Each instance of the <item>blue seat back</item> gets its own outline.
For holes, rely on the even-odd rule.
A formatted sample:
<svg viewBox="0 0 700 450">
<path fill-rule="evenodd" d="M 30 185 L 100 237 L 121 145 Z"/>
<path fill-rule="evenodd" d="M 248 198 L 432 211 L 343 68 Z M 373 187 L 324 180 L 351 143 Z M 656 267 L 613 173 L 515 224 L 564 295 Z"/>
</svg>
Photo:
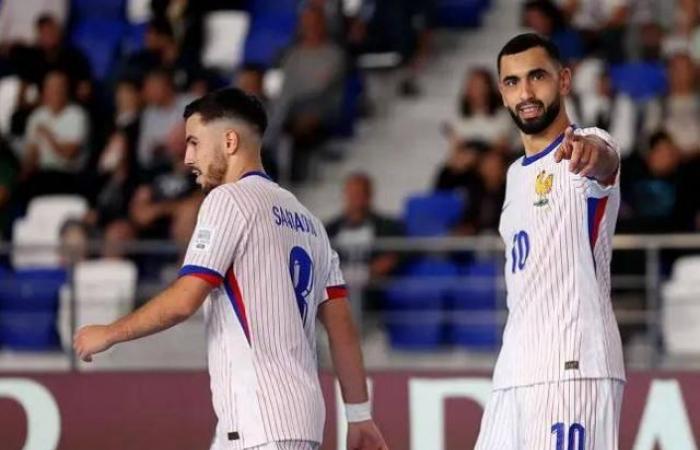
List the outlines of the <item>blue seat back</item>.
<svg viewBox="0 0 700 450">
<path fill-rule="evenodd" d="M 463 197 L 453 192 L 437 192 L 428 194 L 412 196 L 407 200 L 404 213 L 404 222 L 406 226 L 406 233 L 410 236 L 440 236 L 448 234 L 459 222 L 463 216 L 465 204 Z"/>
<path fill-rule="evenodd" d="M 99 80 L 103 80 L 114 66 L 120 49 L 122 39 L 126 36 L 127 26 L 125 22 L 109 20 L 87 20 L 79 23 L 74 27 L 71 37 L 72 43 L 82 50 L 90 62 L 95 77 Z"/>
<path fill-rule="evenodd" d="M 663 95 L 667 88 L 667 80 L 665 67 L 661 64 L 640 62 L 641 63 L 630 63 L 618 65 L 611 67 L 610 72 L 613 86 L 617 91 L 625 93 L 630 96 L 636 101 L 645 101 Z"/>
</svg>

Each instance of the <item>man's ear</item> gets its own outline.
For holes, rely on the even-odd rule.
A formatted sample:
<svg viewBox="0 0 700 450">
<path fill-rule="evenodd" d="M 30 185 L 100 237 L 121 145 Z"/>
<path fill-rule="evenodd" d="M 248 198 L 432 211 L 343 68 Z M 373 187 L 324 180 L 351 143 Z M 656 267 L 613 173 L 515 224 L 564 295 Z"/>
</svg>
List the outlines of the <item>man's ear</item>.
<svg viewBox="0 0 700 450">
<path fill-rule="evenodd" d="M 236 153 L 239 147 L 240 142 L 240 138 L 237 132 L 232 129 L 227 129 L 224 135 L 224 149 L 226 154 L 232 155 Z"/>
<path fill-rule="evenodd" d="M 572 87 L 572 73 L 571 69 L 567 67 L 568 68 L 563 68 L 560 72 L 560 93 L 563 97 L 571 93 Z"/>
</svg>

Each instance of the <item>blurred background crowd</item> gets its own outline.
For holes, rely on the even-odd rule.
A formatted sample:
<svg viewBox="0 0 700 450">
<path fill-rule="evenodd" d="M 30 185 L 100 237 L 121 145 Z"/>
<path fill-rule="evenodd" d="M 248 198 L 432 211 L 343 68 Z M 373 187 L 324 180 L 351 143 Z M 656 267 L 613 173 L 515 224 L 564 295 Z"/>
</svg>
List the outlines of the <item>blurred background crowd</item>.
<svg viewBox="0 0 700 450">
<path fill-rule="evenodd" d="M 17 243 L 23 234 L 17 222 L 31 216 L 32 200 L 50 194 L 72 194 L 85 200 L 85 213 L 60 224 L 60 239 L 73 245 L 72 261 L 94 257 L 125 258 L 122 243 L 137 240 L 170 240 L 182 248 L 188 243 L 202 196 L 183 164 L 184 134 L 183 105 L 212 89 L 234 85 L 260 97 L 267 107 L 271 121 L 264 148 L 265 169 L 280 183 L 300 192 L 317 187 L 327 166 L 354 159 L 352 143 L 363 128 L 382 121 L 387 88 L 408 103 L 427 95 L 421 82 L 438 55 L 449 50 L 450 40 L 438 38 L 441 29 L 478 29 L 494 2 L 486 0 L 99 0 L 0 0 L 0 223 L 3 239 Z M 574 75 L 574 91 L 567 101 L 568 114 L 579 127 L 596 126 L 609 130 L 620 146 L 622 157 L 622 202 L 618 231 L 629 233 L 692 233 L 700 228 L 700 0 L 516 0 L 520 27 L 552 38 Z M 448 100 L 453 117 L 439 117 L 439 132 L 442 162 L 421 167 L 433 181 L 425 195 L 407 199 L 404 212 L 395 218 L 380 212 L 386 209 L 374 196 L 376 180 L 363 168 L 344 175 L 343 205 L 331 204 L 337 214 L 328 221 L 328 231 L 342 252 L 350 278 L 357 263 L 366 280 L 428 270 L 419 264 L 406 269 L 406 257 L 393 252 L 351 251 L 369 247 L 375 238 L 397 236 L 475 236 L 495 234 L 498 225 L 508 165 L 522 153 L 518 135 L 498 92 L 494 53 L 490 65 L 467 64 L 470 55 L 451 55 L 468 67 L 460 87 Z M 391 71 L 398 82 L 381 85 L 382 75 Z M 138 259 L 139 270 L 147 274 L 151 264 Z M 372 89 L 371 78 L 379 76 L 380 89 Z M 98 248 L 86 246 L 88 241 L 101 242 Z"/>
</svg>

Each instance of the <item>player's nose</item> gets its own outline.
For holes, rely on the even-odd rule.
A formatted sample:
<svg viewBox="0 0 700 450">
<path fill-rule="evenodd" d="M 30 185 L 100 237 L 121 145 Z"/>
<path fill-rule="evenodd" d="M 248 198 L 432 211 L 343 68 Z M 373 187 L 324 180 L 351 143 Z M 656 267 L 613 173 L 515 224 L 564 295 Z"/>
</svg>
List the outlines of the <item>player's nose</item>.
<svg viewBox="0 0 700 450">
<path fill-rule="evenodd" d="M 186 166 L 190 166 L 194 165 L 194 152 L 189 145 L 187 147 L 185 152 L 184 163 Z"/>
<path fill-rule="evenodd" d="M 532 89 L 532 86 L 529 81 L 525 80 L 524 81 L 520 83 L 520 100 L 523 101 L 530 100 L 534 98 L 534 93 Z"/>
</svg>

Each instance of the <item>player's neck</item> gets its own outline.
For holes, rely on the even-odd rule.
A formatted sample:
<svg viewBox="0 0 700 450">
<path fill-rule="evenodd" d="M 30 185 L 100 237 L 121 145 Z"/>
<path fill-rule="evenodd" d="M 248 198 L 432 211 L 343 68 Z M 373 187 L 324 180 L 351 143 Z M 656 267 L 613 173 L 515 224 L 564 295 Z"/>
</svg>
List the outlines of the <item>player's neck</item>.
<svg viewBox="0 0 700 450">
<path fill-rule="evenodd" d="M 251 160 L 244 163 L 240 165 L 234 167 L 230 167 L 226 174 L 224 178 L 224 183 L 233 183 L 241 179 L 245 175 L 252 172 L 265 172 L 261 160 Z"/>
<path fill-rule="evenodd" d="M 541 133 L 529 135 L 521 132 L 521 136 L 526 156 L 531 156 L 538 153 L 544 149 L 558 137 L 562 134 L 571 123 L 566 113 L 563 110 L 551 125 Z"/>
</svg>

